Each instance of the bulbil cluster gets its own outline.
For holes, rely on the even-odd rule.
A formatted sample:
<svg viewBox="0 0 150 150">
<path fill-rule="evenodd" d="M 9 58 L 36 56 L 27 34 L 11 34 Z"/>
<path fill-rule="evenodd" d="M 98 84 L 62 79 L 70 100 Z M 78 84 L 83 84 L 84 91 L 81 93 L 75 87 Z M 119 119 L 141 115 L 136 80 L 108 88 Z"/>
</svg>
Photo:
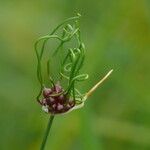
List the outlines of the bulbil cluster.
<svg viewBox="0 0 150 150">
<path fill-rule="evenodd" d="M 42 110 L 47 113 L 54 114 L 59 114 L 67 112 L 69 110 L 75 106 L 75 101 L 68 97 L 64 92 L 63 88 L 58 84 L 57 83 L 54 87 L 50 88 L 44 88 L 43 91 L 43 95 L 42 93 L 43 99 L 38 102 L 42 105 Z"/>
</svg>

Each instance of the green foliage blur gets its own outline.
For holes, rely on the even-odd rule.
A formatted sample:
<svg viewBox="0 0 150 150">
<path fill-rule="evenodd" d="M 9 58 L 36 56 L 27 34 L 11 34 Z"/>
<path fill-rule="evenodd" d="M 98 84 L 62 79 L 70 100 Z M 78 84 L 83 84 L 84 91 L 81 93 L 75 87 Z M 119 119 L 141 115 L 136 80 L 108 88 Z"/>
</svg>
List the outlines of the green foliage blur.
<svg viewBox="0 0 150 150">
<path fill-rule="evenodd" d="M 48 1 L 44 0 L 19 0 L 0 0 L 0 150 L 38 150 L 40 146 L 45 130 L 49 116 L 42 112 L 41 108 L 36 101 L 36 97 L 39 89 L 39 85 L 36 75 L 36 68 L 37 62 L 33 46 L 36 39 L 40 36 L 46 35 L 50 31 L 59 23 L 63 20 L 74 15 L 78 12 L 82 15 L 81 24 L 82 38 L 86 46 L 86 62 L 83 71 L 89 73 L 90 77 L 82 86 L 81 90 L 85 92 L 89 89 L 113 67 L 114 71 L 110 78 L 88 99 L 84 108 L 73 112 L 67 115 L 56 117 L 47 143 L 46 150 L 139 150 L 150 150 L 150 55 L 150 0 L 85 0 L 87 1 L 79 0 L 52 0 Z"/>
</svg>

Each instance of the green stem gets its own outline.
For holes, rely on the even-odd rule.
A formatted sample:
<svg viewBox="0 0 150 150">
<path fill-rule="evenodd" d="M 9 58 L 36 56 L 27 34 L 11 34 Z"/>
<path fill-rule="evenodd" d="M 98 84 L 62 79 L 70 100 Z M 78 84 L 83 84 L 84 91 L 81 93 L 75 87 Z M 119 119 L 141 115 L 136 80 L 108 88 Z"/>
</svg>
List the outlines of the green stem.
<svg viewBox="0 0 150 150">
<path fill-rule="evenodd" d="M 49 120 L 45 134 L 42 142 L 40 150 L 44 150 L 48 136 L 53 122 L 54 116 L 55 115 L 51 115 L 49 119 Z"/>
</svg>

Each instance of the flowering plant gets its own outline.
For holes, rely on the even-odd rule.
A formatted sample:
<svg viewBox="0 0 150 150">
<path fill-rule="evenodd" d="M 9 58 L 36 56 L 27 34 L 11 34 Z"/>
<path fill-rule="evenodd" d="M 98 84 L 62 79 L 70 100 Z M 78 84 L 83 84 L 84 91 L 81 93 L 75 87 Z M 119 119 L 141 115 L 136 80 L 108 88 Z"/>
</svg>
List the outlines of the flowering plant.
<svg viewBox="0 0 150 150">
<path fill-rule="evenodd" d="M 97 87 L 111 74 L 112 70 L 108 72 L 108 74 L 93 87 L 87 93 L 83 94 L 78 90 L 76 86 L 78 82 L 80 82 L 84 81 L 88 78 L 88 74 L 81 74 L 80 72 L 85 60 L 85 48 L 84 44 L 81 39 L 81 34 L 79 25 L 78 21 L 81 15 L 77 13 L 77 16 L 67 19 L 56 27 L 51 33 L 41 37 L 35 42 L 35 50 L 38 62 L 37 69 L 37 77 L 40 84 L 40 91 L 37 97 L 37 100 L 42 107 L 42 110 L 47 113 L 51 115 L 45 136 L 40 150 L 44 149 L 47 137 L 53 120 L 55 115 L 65 114 L 70 112 L 76 109 L 83 107 L 86 100 Z M 51 85 L 50 86 L 46 86 L 44 79 L 42 64 L 43 62 L 43 57 L 47 42 L 51 39 L 55 39 L 59 41 L 59 43 L 57 47 L 54 51 L 52 55 L 52 57 L 54 57 L 61 53 L 61 54 L 65 54 L 65 56 L 61 55 L 59 71 L 59 76 L 57 80 L 54 80 L 50 73 L 50 67 L 51 59 L 50 55 L 46 61 L 46 67 L 47 79 L 50 83 Z M 70 48 L 64 48 L 65 44 L 70 42 L 74 40 L 75 46 L 72 47 L 74 48 L 68 47 Z M 57 32 L 61 29 L 62 29 L 61 35 L 60 36 Z M 64 87 L 62 83 L 65 81 L 65 85 Z"/>
</svg>

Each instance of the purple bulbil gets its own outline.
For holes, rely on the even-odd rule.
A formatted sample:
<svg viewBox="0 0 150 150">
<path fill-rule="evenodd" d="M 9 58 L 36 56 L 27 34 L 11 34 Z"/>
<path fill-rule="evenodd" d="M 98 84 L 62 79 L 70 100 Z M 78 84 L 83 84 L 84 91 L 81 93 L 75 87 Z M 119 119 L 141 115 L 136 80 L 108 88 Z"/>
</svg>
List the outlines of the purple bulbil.
<svg viewBox="0 0 150 150">
<path fill-rule="evenodd" d="M 64 113 L 71 109 L 71 108 L 75 106 L 75 101 L 70 98 L 69 98 L 62 92 L 64 91 L 62 87 L 58 84 L 57 83 L 54 87 L 50 88 L 44 88 L 43 91 L 43 99 L 38 102 L 42 105 L 42 108 L 45 112 L 53 114 L 59 114 Z"/>
</svg>

